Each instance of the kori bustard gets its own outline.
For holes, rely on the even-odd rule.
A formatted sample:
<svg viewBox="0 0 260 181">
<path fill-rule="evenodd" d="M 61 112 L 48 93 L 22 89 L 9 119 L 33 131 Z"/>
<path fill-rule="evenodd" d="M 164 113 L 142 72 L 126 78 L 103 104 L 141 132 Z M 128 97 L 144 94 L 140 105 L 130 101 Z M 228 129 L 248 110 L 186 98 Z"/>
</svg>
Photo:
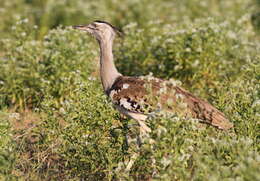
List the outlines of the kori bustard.
<svg viewBox="0 0 260 181">
<path fill-rule="evenodd" d="M 148 117 L 150 113 L 159 109 L 168 111 L 179 112 L 185 116 L 198 119 L 202 122 L 213 126 L 219 129 L 226 130 L 233 127 L 232 122 L 231 124 L 224 114 L 207 102 L 193 95 L 184 89 L 168 81 L 155 78 L 134 77 L 124 76 L 120 73 L 118 71 L 114 63 L 112 50 L 113 46 L 113 41 L 116 35 L 121 33 L 118 29 L 109 23 L 102 21 L 94 21 L 93 23 L 86 25 L 82 25 L 74 26 L 75 29 L 86 31 L 96 38 L 100 47 L 100 75 L 103 88 L 105 93 L 112 101 L 116 109 L 125 115 L 138 121 L 141 130 L 145 132 L 150 132 L 150 128 L 145 123 L 145 121 Z"/>
</svg>

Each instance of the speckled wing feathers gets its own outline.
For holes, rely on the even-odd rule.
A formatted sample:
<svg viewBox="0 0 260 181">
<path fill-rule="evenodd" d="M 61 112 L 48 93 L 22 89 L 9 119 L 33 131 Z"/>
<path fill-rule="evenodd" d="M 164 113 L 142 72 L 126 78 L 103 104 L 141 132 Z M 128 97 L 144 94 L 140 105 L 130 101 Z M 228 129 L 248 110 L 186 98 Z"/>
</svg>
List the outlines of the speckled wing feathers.
<svg viewBox="0 0 260 181">
<path fill-rule="evenodd" d="M 117 78 L 117 79 L 114 83 L 111 88 L 107 93 L 107 94 L 111 99 L 113 103 L 120 106 L 129 111 L 138 113 L 142 113 L 144 112 L 143 108 L 149 106 L 149 104 L 145 98 L 144 97 L 145 94 L 147 94 L 145 87 L 144 88 L 145 81 L 134 77 L 124 77 L 122 76 Z"/>
<path fill-rule="evenodd" d="M 187 91 L 175 85 L 169 83 L 160 79 L 156 79 L 148 80 L 136 77 L 132 77 L 120 76 L 116 80 L 110 89 L 106 93 L 111 99 L 114 104 L 129 112 L 141 114 L 146 114 L 158 110 L 158 108 L 165 110 L 177 111 L 181 111 L 183 115 L 188 116 L 199 119 L 203 122 L 214 126 L 220 129 L 228 129 L 233 126 L 224 115 L 224 114 L 205 101 L 202 100 L 196 97 Z M 179 104 L 186 105 L 186 107 L 179 106 Z M 178 101 L 180 96 L 183 100 Z"/>
</svg>

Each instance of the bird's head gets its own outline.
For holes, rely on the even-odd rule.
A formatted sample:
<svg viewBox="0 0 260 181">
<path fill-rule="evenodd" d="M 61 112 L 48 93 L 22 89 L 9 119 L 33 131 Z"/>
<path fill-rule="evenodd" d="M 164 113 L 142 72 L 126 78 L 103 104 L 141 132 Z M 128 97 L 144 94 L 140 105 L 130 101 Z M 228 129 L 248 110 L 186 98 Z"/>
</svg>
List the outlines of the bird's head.
<svg viewBox="0 0 260 181">
<path fill-rule="evenodd" d="M 109 23 L 104 21 L 95 21 L 87 25 L 81 25 L 73 26 L 74 29 L 77 29 L 88 32 L 89 33 L 93 36 L 99 41 L 106 40 L 113 40 L 116 34 L 120 35 L 121 37 L 122 33 L 120 30 Z"/>
</svg>

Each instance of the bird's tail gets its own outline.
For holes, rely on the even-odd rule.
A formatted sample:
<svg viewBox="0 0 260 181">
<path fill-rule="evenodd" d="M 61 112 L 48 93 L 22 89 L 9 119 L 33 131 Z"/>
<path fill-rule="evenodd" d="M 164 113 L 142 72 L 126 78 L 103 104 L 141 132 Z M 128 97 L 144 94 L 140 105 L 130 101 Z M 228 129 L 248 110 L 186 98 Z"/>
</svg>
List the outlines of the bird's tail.
<svg viewBox="0 0 260 181">
<path fill-rule="evenodd" d="M 193 113 L 198 118 L 203 122 L 211 125 L 219 129 L 226 130 L 227 130 L 233 127 L 233 125 L 225 116 L 222 112 L 217 109 L 207 102 L 204 101 L 200 99 L 196 99 L 193 103 L 192 109 Z"/>
<path fill-rule="evenodd" d="M 193 116 L 193 117 L 197 118 L 201 120 L 201 122 L 211 125 L 219 129 L 226 130 L 227 130 L 233 127 L 233 125 L 225 116 L 222 112 L 217 109 L 207 102 L 191 94 L 187 91 L 183 89 L 179 88 L 178 87 L 178 92 L 184 95 L 185 95 L 186 102 L 190 111 Z"/>
<path fill-rule="evenodd" d="M 207 123 L 212 125 L 213 126 L 219 128 L 217 129 L 227 130 L 233 127 L 233 124 L 226 118 L 224 114 L 212 106 L 211 105 L 209 106 L 213 107 L 214 110 L 212 110 L 212 108 L 208 108 L 210 109 L 207 111 L 212 112 L 212 115 L 209 115 L 205 121 Z"/>
</svg>

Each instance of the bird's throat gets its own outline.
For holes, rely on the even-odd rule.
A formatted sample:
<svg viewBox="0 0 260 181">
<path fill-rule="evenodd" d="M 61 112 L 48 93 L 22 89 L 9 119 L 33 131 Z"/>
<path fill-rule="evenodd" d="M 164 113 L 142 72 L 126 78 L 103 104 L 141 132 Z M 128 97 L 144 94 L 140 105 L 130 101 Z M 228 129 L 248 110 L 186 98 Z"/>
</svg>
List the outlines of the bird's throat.
<svg viewBox="0 0 260 181">
<path fill-rule="evenodd" d="M 112 40 L 103 40 L 99 42 L 100 48 L 100 73 L 102 85 L 105 92 L 110 89 L 117 77 L 121 75 L 117 70 L 115 66 L 113 58 L 113 54 L 112 50 L 113 42 Z"/>
</svg>

